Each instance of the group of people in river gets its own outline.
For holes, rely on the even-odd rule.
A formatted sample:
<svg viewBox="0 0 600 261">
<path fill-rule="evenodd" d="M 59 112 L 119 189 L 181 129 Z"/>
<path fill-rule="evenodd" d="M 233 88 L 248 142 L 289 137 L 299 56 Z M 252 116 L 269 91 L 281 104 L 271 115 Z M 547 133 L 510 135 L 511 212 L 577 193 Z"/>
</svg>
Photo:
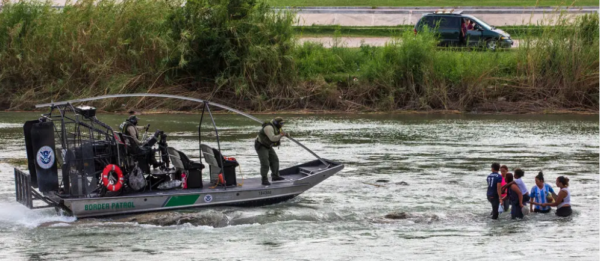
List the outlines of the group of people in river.
<svg viewBox="0 0 600 261">
<path fill-rule="evenodd" d="M 508 166 L 497 163 L 493 163 L 491 166 L 492 173 L 487 176 L 487 197 L 492 206 L 491 219 L 497 219 L 500 212 L 506 212 L 510 209 L 511 219 L 523 218 L 525 214 L 529 212 L 540 213 L 550 213 L 552 207 L 557 207 L 556 215 L 560 217 L 567 217 L 571 215 L 572 211 L 570 202 L 569 179 L 563 176 L 559 176 L 556 180 L 556 186 L 560 189 L 557 195 L 553 188 L 545 182 L 543 173 L 540 171 L 535 178 L 535 184 L 529 191 L 523 180 L 525 173 L 521 168 L 514 169 L 514 174 L 509 172 Z M 529 211 L 526 210 L 529 203 Z"/>
</svg>

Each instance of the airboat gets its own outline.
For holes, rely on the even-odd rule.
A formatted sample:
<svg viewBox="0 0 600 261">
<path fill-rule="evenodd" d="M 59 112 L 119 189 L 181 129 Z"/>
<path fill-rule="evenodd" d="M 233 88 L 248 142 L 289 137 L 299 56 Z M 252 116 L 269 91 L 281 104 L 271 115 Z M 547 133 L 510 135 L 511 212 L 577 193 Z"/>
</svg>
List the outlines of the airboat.
<svg viewBox="0 0 600 261">
<path fill-rule="evenodd" d="M 28 172 L 15 168 L 14 172 L 17 201 L 31 209 L 54 208 L 60 212 L 80 218 L 107 216 L 178 209 L 227 205 L 244 206 L 257 206 L 278 203 L 295 197 L 345 168 L 342 164 L 322 158 L 293 138 L 287 137 L 314 156 L 315 160 L 280 170 L 280 174 L 286 180 L 274 182 L 270 185 L 262 185 L 260 177 L 245 179 L 243 183 L 237 182 L 236 167 L 243 163 L 222 153 L 218 130 L 211 108 L 229 111 L 263 124 L 258 118 L 221 104 L 193 98 L 173 95 L 145 93 L 110 95 L 36 105 L 36 108 L 49 108 L 49 112 L 37 119 L 25 122 L 23 128 L 27 158 Z M 113 128 L 99 120 L 94 107 L 76 104 L 98 100 L 131 97 L 151 97 L 186 100 L 202 104 L 198 128 L 198 162 L 193 161 L 184 153 L 168 145 L 166 133 L 157 131 L 140 145 L 132 137 Z M 212 125 L 217 146 L 213 148 L 202 142 L 202 125 L 204 120 Z"/>
</svg>

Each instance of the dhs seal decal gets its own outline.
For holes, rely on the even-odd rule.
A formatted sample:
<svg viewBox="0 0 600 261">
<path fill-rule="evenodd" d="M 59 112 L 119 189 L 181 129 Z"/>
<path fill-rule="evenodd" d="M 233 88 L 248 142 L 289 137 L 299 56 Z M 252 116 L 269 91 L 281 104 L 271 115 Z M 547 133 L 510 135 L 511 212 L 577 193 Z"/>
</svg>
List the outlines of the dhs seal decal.
<svg viewBox="0 0 600 261">
<path fill-rule="evenodd" d="M 36 160 L 39 166 L 44 169 L 48 169 L 52 167 L 54 165 L 55 159 L 55 155 L 53 150 L 48 146 L 43 146 L 38 150 Z"/>
<path fill-rule="evenodd" d="M 208 194 L 204 196 L 204 201 L 205 203 L 209 203 L 212 202 L 213 198 L 210 194 Z"/>
</svg>

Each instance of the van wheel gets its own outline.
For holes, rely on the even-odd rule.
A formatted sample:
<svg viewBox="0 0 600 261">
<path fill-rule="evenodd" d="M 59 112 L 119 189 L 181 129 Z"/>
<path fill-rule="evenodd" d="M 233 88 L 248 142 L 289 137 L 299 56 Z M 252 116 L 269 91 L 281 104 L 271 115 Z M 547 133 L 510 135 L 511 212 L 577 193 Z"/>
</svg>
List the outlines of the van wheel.
<svg viewBox="0 0 600 261">
<path fill-rule="evenodd" d="M 497 41 L 495 39 L 491 39 L 486 42 L 486 48 L 489 50 L 495 51 L 497 48 Z"/>
</svg>

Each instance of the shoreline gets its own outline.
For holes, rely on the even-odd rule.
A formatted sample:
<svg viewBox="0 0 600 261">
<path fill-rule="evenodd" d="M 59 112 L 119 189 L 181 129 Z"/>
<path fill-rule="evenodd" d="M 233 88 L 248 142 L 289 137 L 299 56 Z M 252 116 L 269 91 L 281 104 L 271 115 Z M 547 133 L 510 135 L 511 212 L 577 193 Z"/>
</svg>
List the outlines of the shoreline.
<svg viewBox="0 0 600 261">
<path fill-rule="evenodd" d="M 330 115 L 337 114 L 342 115 L 349 114 L 372 115 L 600 115 L 600 111 L 588 110 L 558 109 L 546 110 L 518 111 L 470 111 L 448 110 L 403 110 L 381 111 L 360 111 L 338 110 L 306 110 L 300 109 L 298 110 L 266 111 L 252 111 L 240 110 L 246 113 L 254 115 L 273 115 L 277 114 L 290 115 Z M 141 109 L 135 111 L 143 115 L 176 114 L 187 114 L 192 115 L 201 114 L 201 111 L 163 110 L 147 110 Z M 28 112 L 45 112 L 45 110 L 0 110 L 6 113 L 15 112 L 19 113 Z M 97 111 L 101 113 L 121 114 L 125 115 L 127 112 L 122 112 L 110 111 L 98 109 Z M 235 113 L 222 110 L 214 110 L 213 114 L 233 114 Z"/>
</svg>

